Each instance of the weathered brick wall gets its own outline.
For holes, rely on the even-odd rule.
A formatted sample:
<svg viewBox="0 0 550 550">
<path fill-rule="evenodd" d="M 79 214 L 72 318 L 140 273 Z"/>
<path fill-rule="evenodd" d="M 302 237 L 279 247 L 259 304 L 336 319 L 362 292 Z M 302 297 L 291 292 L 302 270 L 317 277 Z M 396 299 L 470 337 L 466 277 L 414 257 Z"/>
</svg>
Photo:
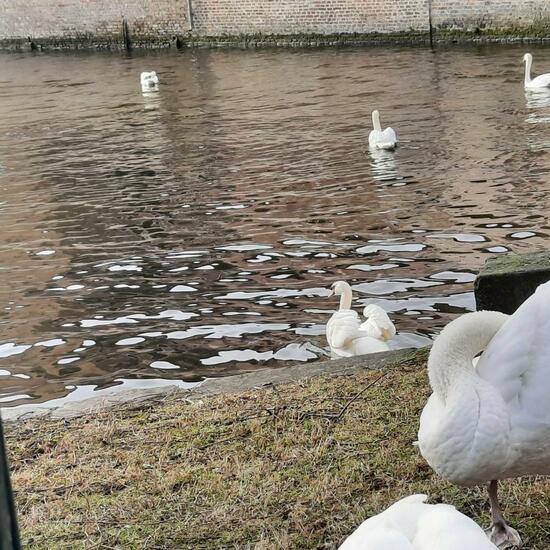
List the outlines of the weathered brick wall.
<svg viewBox="0 0 550 550">
<path fill-rule="evenodd" d="M 122 16 L 127 18 L 131 37 L 136 45 L 165 43 L 176 35 L 187 36 L 192 24 L 193 36 L 251 35 L 256 33 L 291 35 L 307 34 L 388 33 L 428 30 L 429 0 L 125 0 L 121 2 L 110 0 L 0 0 L 0 41 L 33 39 L 40 42 L 106 45 L 120 44 L 122 40 Z M 550 24 L 550 0 L 431 0 L 432 21 L 435 29 L 456 29 L 463 30 L 501 28 L 539 28 L 544 35 Z M 189 5 L 193 6 L 190 18 Z"/>
<path fill-rule="evenodd" d="M 465 30 L 486 29 L 527 28 L 525 27 L 539 26 L 548 30 L 550 26 L 550 0 L 462 0 L 458 1 L 448 0 L 432 0 L 432 21 L 435 28 L 445 28 Z"/>
<path fill-rule="evenodd" d="M 383 33 L 416 30 L 426 30 L 428 26 L 428 0 L 192 0 L 193 30 L 200 35 L 218 36 L 222 34 L 252 34 L 256 33 L 289 34 L 312 33 L 324 34 L 347 33 L 367 33 L 376 32 Z"/>
<path fill-rule="evenodd" d="M 53 38 L 69 40 L 81 40 L 95 37 L 107 43 L 121 41 L 122 33 L 122 16 L 126 17 L 132 35 L 145 37 L 150 36 L 161 38 L 185 33 L 189 29 L 187 0 L 126 0 L 122 2 L 110 0 L 0 0 L 0 39 L 18 39 L 30 37 L 34 39 L 44 39 Z"/>
</svg>

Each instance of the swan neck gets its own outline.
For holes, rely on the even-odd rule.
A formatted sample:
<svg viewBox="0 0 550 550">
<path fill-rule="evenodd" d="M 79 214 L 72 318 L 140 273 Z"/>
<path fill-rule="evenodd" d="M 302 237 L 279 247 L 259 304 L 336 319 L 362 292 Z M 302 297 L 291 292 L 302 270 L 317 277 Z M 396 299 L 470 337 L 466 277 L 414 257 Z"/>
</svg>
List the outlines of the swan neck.
<svg viewBox="0 0 550 550">
<path fill-rule="evenodd" d="M 381 127 L 380 120 L 379 112 L 376 110 L 372 112 L 372 118 L 373 126 L 374 130 L 379 131 L 381 131 Z"/>
<path fill-rule="evenodd" d="M 528 56 L 525 62 L 525 72 L 524 83 L 528 85 L 531 81 L 531 77 L 530 76 L 531 70 L 532 58 Z"/>
<path fill-rule="evenodd" d="M 444 402 L 447 396 L 449 388 L 459 379 L 463 380 L 478 376 L 472 362 L 476 355 L 485 350 L 488 344 L 505 322 L 508 316 L 498 312 L 484 311 L 465 314 L 448 324 L 435 340 L 428 361 L 428 370 L 430 383 L 434 391 Z"/>
<path fill-rule="evenodd" d="M 351 288 L 345 288 L 341 295 L 340 300 L 340 304 L 339 309 L 342 310 L 347 310 L 351 309 L 352 299 L 352 292 Z"/>
</svg>

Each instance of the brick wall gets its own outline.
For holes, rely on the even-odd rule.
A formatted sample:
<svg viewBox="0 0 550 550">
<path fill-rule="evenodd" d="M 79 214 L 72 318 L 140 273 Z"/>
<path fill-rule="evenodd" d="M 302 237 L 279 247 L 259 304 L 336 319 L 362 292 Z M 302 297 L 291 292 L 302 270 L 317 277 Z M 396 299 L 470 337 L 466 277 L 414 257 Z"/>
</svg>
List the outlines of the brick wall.
<svg viewBox="0 0 550 550">
<path fill-rule="evenodd" d="M 446 0 L 432 0 L 432 20 L 435 28 L 446 28 L 468 30 L 489 28 L 493 29 L 538 26 L 545 27 L 550 36 L 550 0 L 462 0 L 458 1 Z"/>
<path fill-rule="evenodd" d="M 428 30 L 428 0 L 192 0 L 193 30 L 200 35 L 243 34 L 265 33 L 282 34 L 315 33 L 321 34 L 348 33 L 395 32 L 412 30 Z"/>
<path fill-rule="evenodd" d="M 41 39 L 58 39 L 84 41 L 95 38 L 108 43 L 122 41 L 122 17 L 126 15 L 131 33 L 138 38 L 151 36 L 167 39 L 174 35 L 186 33 L 189 28 L 187 0 L 126 0 L 122 1 L 106 0 L 0 0 L 0 38 L 5 40 L 26 38 Z"/>
<path fill-rule="evenodd" d="M 25 40 L 29 37 L 39 42 L 105 45 L 121 44 L 122 40 L 122 16 L 127 17 L 131 37 L 136 45 L 166 43 L 175 35 L 187 36 L 192 21 L 194 36 L 214 36 L 264 33 L 294 35 L 300 34 L 385 33 L 415 31 L 426 31 L 428 27 L 429 0 L 122 0 L 0 0 L 0 41 Z M 459 29 L 527 27 L 539 25 L 543 33 L 550 23 L 550 0 L 431 0 L 433 25 L 437 29 Z M 189 19 L 189 4 L 192 4 L 192 17 Z"/>
</svg>

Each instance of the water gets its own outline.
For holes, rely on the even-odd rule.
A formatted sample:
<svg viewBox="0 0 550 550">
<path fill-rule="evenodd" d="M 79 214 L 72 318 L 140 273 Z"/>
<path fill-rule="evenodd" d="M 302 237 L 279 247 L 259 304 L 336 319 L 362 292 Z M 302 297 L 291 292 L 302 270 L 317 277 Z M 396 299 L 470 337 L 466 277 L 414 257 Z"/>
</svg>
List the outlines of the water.
<svg viewBox="0 0 550 550">
<path fill-rule="evenodd" d="M 525 252 L 547 247 L 550 156 L 550 95 L 525 95 L 522 84 L 524 47 L 448 48 L 444 49 L 392 48 L 291 51 L 211 51 L 135 54 L 1 54 L 0 87 L 1 142 L 0 147 L 0 214 L 2 221 L 0 283 L 0 399 L 8 406 L 79 396 L 110 386 L 155 385 L 171 379 L 187 384 L 214 377 L 323 357 L 324 325 L 336 303 L 325 290 L 334 280 L 345 279 L 354 285 L 356 308 L 374 301 L 390 311 L 399 332 L 393 347 L 423 345 L 456 315 L 473 309 L 473 275 L 488 257 L 508 251 Z M 372 108 L 380 109 L 382 123 L 396 128 L 402 144 L 396 152 L 370 155 L 366 149 Z M 140 93 L 139 72 L 153 68 L 161 78 L 161 93 L 148 98 Z M 532 48 L 536 74 L 550 70 L 550 48 Z"/>
</svg>

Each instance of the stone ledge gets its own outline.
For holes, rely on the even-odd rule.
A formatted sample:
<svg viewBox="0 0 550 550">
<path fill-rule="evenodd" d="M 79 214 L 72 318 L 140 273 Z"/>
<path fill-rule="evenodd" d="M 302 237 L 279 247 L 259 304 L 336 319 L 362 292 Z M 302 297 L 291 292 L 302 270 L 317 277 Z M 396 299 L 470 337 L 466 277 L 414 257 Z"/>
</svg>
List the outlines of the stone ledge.
<svg viewBox="0 0 550 550">
<path fill-rule="evenodd" d="M 167 397 L 191 400 L 224 393 L 235 393 L 279 384 L 283 384 L 323 375 L 347 375 L 363 369 L 375 370 L 386 367 L 405 360 L 418 350 L 410 348 L 354 357 L 346 359 L 299 364 L 275 369 L 271 368 L 261 369 L 250 373 L 207 380 L 199 386 L 191 389 L 183 389 L 170 385 L 154 388 L 131 390 L 120 392 L 106 392 L 99 396 L 77 401 L 69 401 L 57 407 L 30 405 L 2 409 L 2 421 L 7 422 L 22 421 L 30 418 L 59 419 L 69 419 L 110 409 L 126 404 L 139 404 L 161 400 Z"/>
<path fill-rule="evenodd" d="M 511 253 L 489 259 L 479 273 L 475 280 L 474 287 L 476 306 L 477 310 L 486 310 L 499 311 L 510 315 L 528 298 L 533 294 L 539 285 L 550 280 L 550 251 L 544 251 L 520 255 Z"/>
</svg>

